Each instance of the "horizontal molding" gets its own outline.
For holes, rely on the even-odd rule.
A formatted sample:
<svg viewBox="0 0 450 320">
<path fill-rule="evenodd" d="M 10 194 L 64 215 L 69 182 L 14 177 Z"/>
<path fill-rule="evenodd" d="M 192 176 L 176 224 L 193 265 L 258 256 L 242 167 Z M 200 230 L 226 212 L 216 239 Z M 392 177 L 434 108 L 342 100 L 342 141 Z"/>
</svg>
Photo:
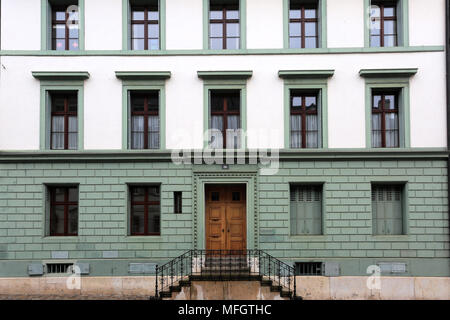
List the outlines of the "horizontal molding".
<svg viewBox="0 0 450 320">
<path fill-rule="evenodd" d="M 245 71 L 198 71 L 197 73 L 199 78 L 200 78 L 204 80 L 215 80 L 234 79 L 245 80 L 253 76 L 253 71 L 247 70 Z"/>
<path fill-rule="evenodd" d="M 379 78 L 394 77 L 399 78 L 403 77 L 407 78 L 413 76 L 418 72 L 418 68 L 405 68 L 403 69 L 361 69 L 359 73 L 361 77 L 370 78 Z"/>
<path fill-rule="evenodd" d="M 121 50 L 90 50 L 68 51 L 40 50 L 0 50 L 0 56 L 155 56 L 200 55 L 293 55 L 316 54 L 356 54 L 360 53 L 367 54 L 391 53 L 426 52 L 441 52 L 445 51 L 445 46 L 409 46 L 407 47 L 389 47 L 377 48 L 363 47 L 357 48 L 353 47 L 349 48 L 326 48 L 304 49 L 250 49 L 228 50 L 161 50 L 143 51 Z"/>
<path fill-rule="evenodd" d="M 83 71 L 78 72 L 68 71 L 34 71 L 33 73 L 32 71 L 32 76 L 37 79 L 43 81 L 50 81 L 71 80 L 84 80 L 89 79 L 90 75 L 89 72 Z"/>
<path fill-rule="evenodd" d="M 150 151 L 123 151 L 113 150 L 91 151 L 68 151 L 64 152 L 58 151 L 0 151 L 0 163 L 29 162 L 46 162 L 50 161 L 65 162 L 69 161 L 110 162 L 137 161 L 168 162 L 172 160 L 172 154 L 171 150 Z M 335 149 L 305 150 L 301 151 L 295 150 L 279 150 L 279 157 L 280 161 L 321 160 L 327 160 L 331 161 L 336 160 L 409 160 L 413 159 L 418 160 L 447 160 L 449 157 L 449 151 L 444 148 L 415 148 L 411 149 L 403 149 L 393 150 L 381 149 L 377 150 L 371 149 Z M 199 158 L 203 150 L 193 150 L 189 159 Z M 244 154 L 246 159 L 250 156 L 247 149 Z M 271 149 L 266 149 L 270 157 Z"/>
<path fill-rule="evenodd" d="M 165 80 L 170 78 L 171 76 L 171 72 L 169 71 L 116 71 L 115 73 L 117 78 L 121 79 L 122 80 Z"/>
<path fill-rule="evenodd" d="M 281 70 L 277 73 L 279 77 L 285 79 L 324 79 L 329 78 L 333 76 L 335 71 L 333 70 Z"/>
</svg>

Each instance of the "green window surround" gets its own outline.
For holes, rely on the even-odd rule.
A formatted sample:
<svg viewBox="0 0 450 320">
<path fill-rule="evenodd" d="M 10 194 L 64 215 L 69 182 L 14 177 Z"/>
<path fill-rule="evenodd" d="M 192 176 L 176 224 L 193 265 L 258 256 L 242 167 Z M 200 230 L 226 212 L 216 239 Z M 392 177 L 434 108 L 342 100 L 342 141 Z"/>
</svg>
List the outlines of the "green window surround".
<svg viewBox="0 0 450 320">
<path fill-rule="evenodd" d="M 52 27 L 52 12 L 51 5 L 66 5 L 74 2 L 70 0 L 41 0 L 41 51 L 56 51 L 51 49 Z M 84 24 L 85 18 L 85 0 L 77 0 L 78 4 L 79 20 L 79 50 L 76 52 L 85 51 L 85 28 Z"/>
<path fill-rule="evenodd" d="M 398 43 L 397 47 L 409 47 L 409 0 L 394 0 L 397 4 L 397 31 Z M 364 0 L 364 44 L 365 48 L 370 47 L 370 33 L 371 23 L 370 19 L 371 11 L 371 6 L 372 0 Z M 391 0 L 380 0 L 386 2 L 394 2 Z"/>
<path fill-rule="evenodd" d="M 318 38 L 318 47 L 323 49 L 327 48 L 327 0 L 303 0 L 304 4 L 313 3 L 318 3 Z M 303 49 L 305 48 L 290 49 L 289 42 L 289 16 L 290 0 L 283 0 L 283 48 L 288 49 L 292 51 L 317 50 L 318 49 Z"/>
<path fill-rule="evenodd" d="M 77 91 L 77 105 L 78 135 L 78 150 L 54 150 L 56 151 L 65 152 L 82 151 L 84 148 L 84 80 L 89 78 L 89 72 L 32 72 L 32 74 L 36 79 L 40 80 L 40 151 L 50 150 L 50 123 L 51 117 L 50 92 L 58 92 Z"/>
<path fill-rule="evenodd" d="M 410 77 L 414 76 L 417 73 L 418 69 L 414 68 L 408 69 L 363 69 L 359 72 L 360 76 L 365 78 L 365 95 L 366 115 L 365 119 L 366 131 L 366 148 L 372 148 L 372 122 L 371 118 L 372 114 L 372 93 L 374 89 L 394 89 L 399 90 L 398 96 L 399 114 L 399 138 L 399 148 L 410 148 L 410 100 L 409 85 Z M 385 148 L 376 148 L 377 151 Z"/>
<path fill-rule="evenodd" d="M 246 49 L 246 0 L 239 0 L 239 10 L 240 44 L 240 48 L 236 50 L 229 50 L 225 49 L 221 50 L 211 50 L 209 43 L 209 32 L 210 26 L 209 22 L 210 2 L 212 0 L 203 0 L 203 50 L 217 52 L 223 52 L 225 51 L 230 53 L 242 51 Z"/>
<path fill-rule="evenodd" d="M 166 117 L 165 92 L 165 80 L 170 78 L 171 74 L 169 71 L 145 72 L 134 72 L 116 71 L 116 77 L 122 81 L 122 150 L 129 150 L 130 148 L 131 113 L 130 106 L 130 91 L 145 91 L 154 90 L 159 92 L 159 112 L 160 134 L 160 144 L 159 149 L 148 149 L 140 150 L 144 152 L 165 150 L 165 145 L 166 141 L 165 137 Z M 133 149 L 133 151 L 139 151 L 139 150 Z"/>
<path fill-rule="evenodd" d="M 122 50 L 125 51 L 138 52 L 142 52 L 142 50 L 131 50 L 131 9 L 130 0 L 122 0 Z M 159 22 L 159 26 L 160 50 L 144 50 L 147 52 L 160 52 L 166 50 L 166 0 L 158 0 Z M 150 3 L 152 1 L 146 0 L 133 0 L 132 3 L 139 5 L 145 5 Z"/>
<path fill-rule="evenodd" d="M 322 185 L 303 185 L 290 184 L 290 236 L 303 235 L 323 235 L 322 229 L 323 221 L 322 213 L 323 211 L 322 199 L 323 199 Z"/>
<path fill-rule="evenodd" d="M 240 149 L 245 150 L 247 143 L 246 135 L 247 129 L 247 113 L 246 90 L 246 83 L 253 73 L 252 71 L 198 71 L 198 77 L 204 81 L 204 92 L 203 107 L 204 114 L 203 116 L 204 124 L 203 128 L 204 148 L 208 148 L 208 142 L 209 138 L 207 133 L 210 128 L 210 94 L 212 90 L 240 90 L 240 112 L 242 136 Z"/>
<path fill-rule="evenodd" d="M 284 81 L 284 148 L 288 150 L 299 150 L 290 148 L 290 104 L 291 90 L 313 90 L 318 92 L 319 137 L 319 149 L 328 149 L 328 126 L 327 103 L 327 87 L 328 79 L 333 76 L 335 70 L 280 70 L 278 74 Z"/>
</svg>

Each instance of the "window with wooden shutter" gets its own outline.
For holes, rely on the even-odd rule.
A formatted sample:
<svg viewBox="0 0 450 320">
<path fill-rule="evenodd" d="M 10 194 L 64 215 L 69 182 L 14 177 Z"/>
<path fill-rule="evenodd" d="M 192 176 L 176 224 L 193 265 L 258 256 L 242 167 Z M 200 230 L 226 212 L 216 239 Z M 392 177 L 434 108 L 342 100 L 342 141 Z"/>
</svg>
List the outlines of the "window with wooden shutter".
<svg viewBox="0 0 450 320">
<path fill-rule="evenodd" d="M 322 186 L 310 186 L 304 185 L 302 186 L 291 186 L 290 197 L 291 232 L 291 235 L 317 235 L 322 234 Z"/>
<path fill-rule="evenodd" d="M 402 197 L 402 191 L 403 187 L 398 185 L 372 185 L 372 203 L 373 225 L 373 233 L 376 235 L 399 235 L 403 234 L 403 220 Z"/>
</svg>

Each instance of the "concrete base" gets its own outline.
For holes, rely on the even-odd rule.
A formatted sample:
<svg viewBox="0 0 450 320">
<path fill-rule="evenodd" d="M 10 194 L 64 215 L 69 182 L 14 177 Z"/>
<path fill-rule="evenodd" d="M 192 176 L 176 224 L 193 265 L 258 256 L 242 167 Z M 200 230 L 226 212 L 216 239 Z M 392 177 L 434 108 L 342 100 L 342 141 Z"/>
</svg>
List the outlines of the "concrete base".
<svg viewBox="0 0 450 320">
<path fill-rule="evenodd" d="M 148 299 L 154 295 L 155 285 L 155 277 L 149 276 L 142 276 L 138 277 L 84 277 L 80 278 L 52 277 L 0 278 L 0 299 Z M 297 285 L 297 295 L 307 300 L 338 300 L 347 299 L 354 300 L 358 299 L 363 300 L 390 300 L 397 299 L 420 300 L 431 299 L 450 300 L 450 277 L 380 277 L 379 288 L 369 289 L 367 285 L 368 277 L 324 277 L 312 276 L 310 277 L 296 277 Z M 200 300 L 216 299 L 223 300 L 231 299 L 240 300 L 265 300 L 280 299 L 279 293 L 271 293 L 269 287 L 261 287 L 258 281 L 211 282 L 205 281 L 195 281 L 188 287 L 183 288 L 182 292 L 173 294 L 173 299 Z"/>
</svg>

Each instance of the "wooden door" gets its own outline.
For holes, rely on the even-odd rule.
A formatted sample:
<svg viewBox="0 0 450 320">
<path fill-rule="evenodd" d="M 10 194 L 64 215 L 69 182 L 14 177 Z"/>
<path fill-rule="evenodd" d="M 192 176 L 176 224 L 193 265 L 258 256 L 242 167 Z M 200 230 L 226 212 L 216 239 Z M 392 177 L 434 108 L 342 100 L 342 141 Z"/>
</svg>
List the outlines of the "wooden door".
<svg viewBox="0 0 450 320">
<path fill-rule="evenodd" d="M 246 250 L 246 189 L 245 185 L 206 185 L 206 249 L 209 250 Z"/>
</svg>

